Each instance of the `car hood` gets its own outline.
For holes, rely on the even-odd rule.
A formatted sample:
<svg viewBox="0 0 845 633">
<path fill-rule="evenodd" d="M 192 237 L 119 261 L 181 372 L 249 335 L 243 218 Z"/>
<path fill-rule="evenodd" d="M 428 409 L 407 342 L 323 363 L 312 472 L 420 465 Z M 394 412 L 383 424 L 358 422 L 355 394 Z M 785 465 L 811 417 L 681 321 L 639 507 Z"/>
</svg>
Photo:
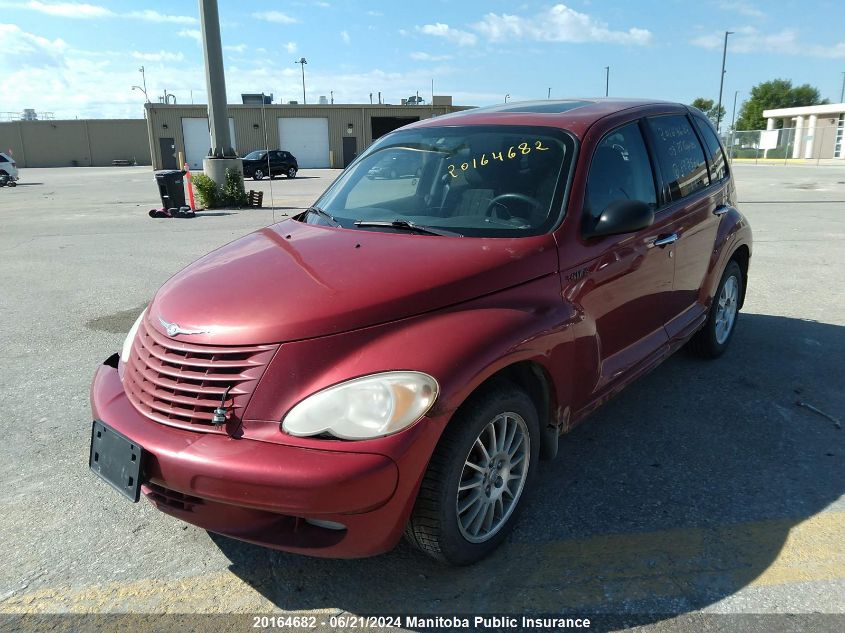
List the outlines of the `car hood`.
<svg viewBox="0 0 845 633">
<path fill-rule="evenodd" d="M 555 272 L 558 263 L 552 235 L 514 239 L 446 237 L 337 228 L 288 220 L 248 235 L 210 253 L 182 270 L 163 285 L 150 305 L 150 323 L 164 333 L 161 319 L 197 333 L 176 335 L 177 339 L 203 344 L 236 345 L 285 342 L 339 333 L 408 317 L 456 304 Z"/>
</svg>

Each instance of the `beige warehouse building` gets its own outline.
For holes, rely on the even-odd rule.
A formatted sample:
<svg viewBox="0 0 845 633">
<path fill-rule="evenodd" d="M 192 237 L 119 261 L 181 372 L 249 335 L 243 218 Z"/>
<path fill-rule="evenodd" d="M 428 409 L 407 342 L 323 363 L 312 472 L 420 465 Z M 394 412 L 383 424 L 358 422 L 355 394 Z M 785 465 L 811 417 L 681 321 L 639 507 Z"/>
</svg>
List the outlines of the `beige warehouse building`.
<svg viewBox="0 0 845 633">
<path fill-rule="evenodd" d="M 230 131 L 234 147 L 240 156 L 265 147 L 290 151 L 297 158 L 300 168 L 343 168 L 376 138 L 408 123 L 465 109 L 461 106 L 453 106 L 450 96 L 435 97 L 433 105 L 340 104 L 296 105 L 228 105 Z M 152 163 L 155 169 L 176 169 L 181 155 L 193 171 L 202 169 L 202 160 L 209 148 L 207 105 L 167 105 L 146 103 L 147 127 Z"/>
<path fill-rule="evenodd" d="M 20 168 L 28 167 L 111 166 L 116 160 L 141 165 L 151 165 L 150 149 L 146 122 L 142 119 L 92 119 L 88 120 L 25 120 L 0 123 L 0 151 L 11 153 Z"/>
</svg>

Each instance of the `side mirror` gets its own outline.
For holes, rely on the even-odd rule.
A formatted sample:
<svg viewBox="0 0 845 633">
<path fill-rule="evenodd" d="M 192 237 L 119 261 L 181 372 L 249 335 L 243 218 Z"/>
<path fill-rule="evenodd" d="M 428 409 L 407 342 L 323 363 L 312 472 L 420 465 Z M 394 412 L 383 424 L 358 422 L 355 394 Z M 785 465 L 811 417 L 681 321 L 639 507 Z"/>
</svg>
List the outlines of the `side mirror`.
<svg viewBox="0 0 845 633">
<path fill-rule="evenodd" d="M 651 225 L 654 220 L 654 212 L 650 204 L 637 200 L 621 199 L 613 202 L 605 208 L 599 217 L 592 222 L 592 226 L 589 225 L 589 220 L 583 232 L 586 239 L 590 238 L 636 232 Z"/>
</svg>

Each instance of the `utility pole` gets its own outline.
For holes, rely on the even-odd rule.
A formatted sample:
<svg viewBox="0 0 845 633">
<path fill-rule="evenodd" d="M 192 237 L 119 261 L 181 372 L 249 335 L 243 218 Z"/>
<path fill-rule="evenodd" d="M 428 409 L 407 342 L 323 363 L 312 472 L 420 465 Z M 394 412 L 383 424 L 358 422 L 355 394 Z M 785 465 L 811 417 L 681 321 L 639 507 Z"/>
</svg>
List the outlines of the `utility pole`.
<svg viewBox="0 0 845 633">
<path fill-rule="evenodd" d="M 307 63 L 307 60 L 303 57 L 294 62 L 301 65 L 302 77 L 303 99 L 303 105 L 307 104 L 306 103 L 305 76 L 304 73 L 304 67 Z"/>
<path fill-rule="evenodd" d="M 720 78 L 720 82 L 719 97 L 717 107 L 717 121 L 716 123 L 717 133 L 720 133 L 721 116 L 723 89 L 725 70 L 726 56 L 728 36 L 734 32 L 726 31 L 724 38 L 722 68 Z"/>
<path fill-rule="evenodd" d="M 149 103 L 150 101 L 147 95 L 147 88 L 145 78 L 145 70 L 144 66 L 139 67 L 139 71 L 142 75 L 142 80 L 143 92 L 145 96 L 147 102 Z"/>
<path fill-rule="evenodd" d="M 547 95 L 547 99 L 550 99 L 551 87 L 549 87 L 548 90 Z"/>
<path fill-rule="evenodd" d="M 334 90 L 330 91 L 330 103 L 333 104 L 334 104 L 333 91 Z"/>
<path fill-rule="evenodd" d="M 843 80 L 840 98 L 840 103 L 845 103 L 845 72 L 842 73 L 843 76 Z"/>
<path fill-rule="evenodd" d="M 609 97 L 609 74 L 610 68 L 611 67 L 607 66 L 605 67 L 606 73 L 606 90 L 605 97 Z"/>
<path fill-rule="evenodd" d="M 203 159 L 203 171 L 219 186 L 225 182 L 227 168 L 242 174 L 242 162 L 232 145 L 227 110 L 227 102 L 218 6 L 217 0 L 198 0 L 202 43 L 204 55 L 208 102 L 208 116 L 210 136 L 210 147 L 207 157 Z"/>
</svg>

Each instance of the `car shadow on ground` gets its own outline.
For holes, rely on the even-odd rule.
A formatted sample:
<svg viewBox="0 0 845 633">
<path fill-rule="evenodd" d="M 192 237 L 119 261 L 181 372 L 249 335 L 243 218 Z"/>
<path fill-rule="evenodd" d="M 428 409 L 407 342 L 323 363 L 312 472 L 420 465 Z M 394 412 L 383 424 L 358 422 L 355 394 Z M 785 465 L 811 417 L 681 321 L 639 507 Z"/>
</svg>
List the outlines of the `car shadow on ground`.
<svg viewBox="0 0 845 633">
<path fill-rule="evenodd" d="M 820 512 L 843 495 L 845 465 L 844 434 L 829 419 L 795 405 L 799 398 L 841 419 L 845 327 L 768 315 L 743 314 L 730 350 L 715 362 L 700 361 L 682 351 L 609 403 L 562 440 L 557 460 L 541 464 L 541 477 L 508 541 L 493 556 L 469 568 L 449 568 L 435 563 L 403 543 L 390 553 L 376 558 L 349 561 L 314 559 L 272 551 L 216 535 L 211 537 L 231 562 L 231 570 L 280 608 L 292 610 L 336 608 L 358 614 L 413 613 L 440 614 L 510 612 L 629 614 L 628 623 L 647 623 L 708 606 L 748 586 L 775 562 L 791 529 Z"/>
</svg>

